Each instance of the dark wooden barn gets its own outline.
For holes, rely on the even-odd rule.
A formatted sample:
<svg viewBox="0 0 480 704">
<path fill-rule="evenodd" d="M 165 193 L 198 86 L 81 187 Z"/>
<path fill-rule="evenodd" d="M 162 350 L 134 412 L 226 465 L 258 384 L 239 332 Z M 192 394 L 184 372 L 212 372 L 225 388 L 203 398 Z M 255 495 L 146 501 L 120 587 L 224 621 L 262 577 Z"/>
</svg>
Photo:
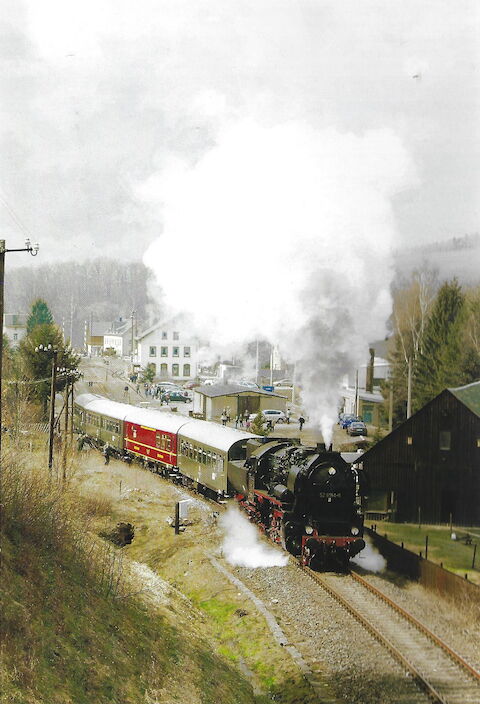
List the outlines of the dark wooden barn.
<svg viewBox="0 0 480 704">
<path fill-rule="evenodd" d="M 480 526 L 480 381 L 463 387 L 446 389 L 362 456 L 363 467 L 367 471 L 371 487 L 369 505 L 369 510 L 388 513 L 393 521 L 414 522 L 420 518 L 422 522 L 443 523 L 453 522 L 458 525 Z"/>
</svg>

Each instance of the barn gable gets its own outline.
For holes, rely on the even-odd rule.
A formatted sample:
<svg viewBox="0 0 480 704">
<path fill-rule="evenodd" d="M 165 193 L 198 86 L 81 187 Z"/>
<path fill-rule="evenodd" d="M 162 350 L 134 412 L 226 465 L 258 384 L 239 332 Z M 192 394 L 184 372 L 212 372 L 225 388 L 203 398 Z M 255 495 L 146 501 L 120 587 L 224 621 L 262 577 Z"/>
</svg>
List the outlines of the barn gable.
<svg viewBox="0 0 480 704">
<path fill-rule="evenodd" d="M 371 486 L 371 498 L 368 509 L 383 511 L 390 515 L 394 520 L 415 522 L 420 517 L 422 521 L 435 523 L 452 521 L 465 525 L 480 525 L 480 382 L 463 387 L 445 390 L 362 456 L 363 466 L 369 475 Z"/>
</svg>

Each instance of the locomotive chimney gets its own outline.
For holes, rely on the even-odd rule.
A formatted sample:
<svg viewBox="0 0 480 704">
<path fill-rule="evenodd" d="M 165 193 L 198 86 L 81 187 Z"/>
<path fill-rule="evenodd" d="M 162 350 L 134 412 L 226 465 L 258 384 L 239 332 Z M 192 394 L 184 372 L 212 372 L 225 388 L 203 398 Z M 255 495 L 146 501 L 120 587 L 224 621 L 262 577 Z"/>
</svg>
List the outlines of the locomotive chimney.
<svg viewBox="0 0 480 704">
<path fill-rule="evenodd" d="M 367 367 L 366 378 L 366 391 L 372 393 L 373 391 L 374 368 L 374 364 L 375 352 L 374 348 L 369 348 L 370 358 L 369 363 Z"/>
</svg>

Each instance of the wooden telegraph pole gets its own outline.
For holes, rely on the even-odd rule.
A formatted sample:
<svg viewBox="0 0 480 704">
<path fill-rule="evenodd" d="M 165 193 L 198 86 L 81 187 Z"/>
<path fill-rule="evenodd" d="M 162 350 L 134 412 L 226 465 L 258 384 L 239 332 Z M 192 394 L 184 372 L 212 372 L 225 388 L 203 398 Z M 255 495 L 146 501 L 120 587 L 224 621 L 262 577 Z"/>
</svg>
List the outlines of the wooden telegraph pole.
<svg viewBox="0 0 480 704">
<path fill-rule="evenodd" d="M 39 250 L 39 246 L 37 242 L 32 246 L 30 239 L 28 237 L 25 241 L 25 247 L 17 249 L 6 249 L 6 243 L 4 239 L 0 240 L 0 323 L 1 327 L 0 336 L 0 468 L 1 466 L 2 422 L 2 395 L 3 355 L 3 333 L 4 311 L 4 282 L 5 260 L 5 254 L 8 252 L 29 252 L 32 256 L 36 256 Z"/>
<path fill-rule="evenodd" d="M 49 434 L 49 454 L 48 465 L 50 472 L 53 465 L 53 451 L 54 431 L 55 409 L 55 398 L 56 376 L 57 364 L 58 350 L 54 349 L 53 352 L 53 357 L 51 381 L 51 392 L 50 411 Z"/>
</svg>

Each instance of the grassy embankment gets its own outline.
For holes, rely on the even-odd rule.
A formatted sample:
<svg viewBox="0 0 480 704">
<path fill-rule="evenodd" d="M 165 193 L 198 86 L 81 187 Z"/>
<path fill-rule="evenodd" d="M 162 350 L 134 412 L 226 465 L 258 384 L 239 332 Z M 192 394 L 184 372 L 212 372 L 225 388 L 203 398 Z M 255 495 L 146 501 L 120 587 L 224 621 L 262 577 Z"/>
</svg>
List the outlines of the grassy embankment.
<svg viewBox="0 0 480 704">
<path fill-rule="evenodd" d="M 257 690 L 256 704 L 264 704 L 273 700 L 287 704 L 308 704 L 318 699 L 288 654 L 274 641 L 263 616 L 259 614 L 248 598 L 226 580 L 211 564 L 208 556 L 217 554 L 222 540 L 221 532 L 215 525 L 209 525 L 209 510 L 203 506 L 191 507 L 189 513 L 190 525 L 177 537 L 165 519 L 173 514 L 174 502 L 185 495 L 180 489 L 134 464 L 129 466 L 113 460 L 106 471 L 102 466 L 95 468 L 95 456 L 91 456 L 84 464 L 87 471 L 77 478 L 79 488 L 85 495 L 102 494 L 111 498 L 112 513 L 108 521 L 109 527 L 119 521 L 131 522 L 135 527 L 135 540 L 123 550 L 129 559 L 145 564 L 186 596 L 191 613 L 198 613 L 208 631 L 213 648 L 250 680 Z M 104 529 L 106 523 L 99 519 L 96 530 Z M 227 704 L 231 700 L 219 698 L 215 700 Z"/>
<path fill-rule="evenodd" d="M 216 655 L 197 630 L 185 630 L 180 612 L 172 614 L 166 609 L 148 607 L 135 593 L 123 572 L 118 550 L 95 538 L 89 530 L 90 522 L 111 511 L 105 499 L 81 500 L 76 493 L 49 480 L 40 470 L 9 457 L 4 460 L 1 486 L 2 514 L 0 539 L 2 551 L 0 587 L 1 636 L 0 649 L 0 701 L 11 704 L 93 704 L 136 704 L 146 702 L 194 704 L 221 701 L 242 704 L 254 701 L 250 687 L 237 670 Z"/>
<path fill-rule="evenodd" d="M 442 563 L 443 567 L 463 577 L 466 573 L 470 581 L 480 584 L 480 528 L 458 528 L 453 527 L 452 531 L 456 534 L 458 540 L 452 540 L 449 526 L 408 524 L 377 521 L 373 522 L 369 521 L 367 525 L 371 526 L 375 524 L 377 532 L 383 536 L 387 534 L 388 539 L 398 544 L 404 543 L 405 548 L 418 554 L 420 550 L 425 558 L 425 550 L 426 536 L 428 536 L 428 559 L 438 564 Z M 475 569 L 471 569 L 475 542 L 477 546 Z M 464 539 L 467 534 L 471 535 L 472 544 L 466 544 Z"/>
</svg>

